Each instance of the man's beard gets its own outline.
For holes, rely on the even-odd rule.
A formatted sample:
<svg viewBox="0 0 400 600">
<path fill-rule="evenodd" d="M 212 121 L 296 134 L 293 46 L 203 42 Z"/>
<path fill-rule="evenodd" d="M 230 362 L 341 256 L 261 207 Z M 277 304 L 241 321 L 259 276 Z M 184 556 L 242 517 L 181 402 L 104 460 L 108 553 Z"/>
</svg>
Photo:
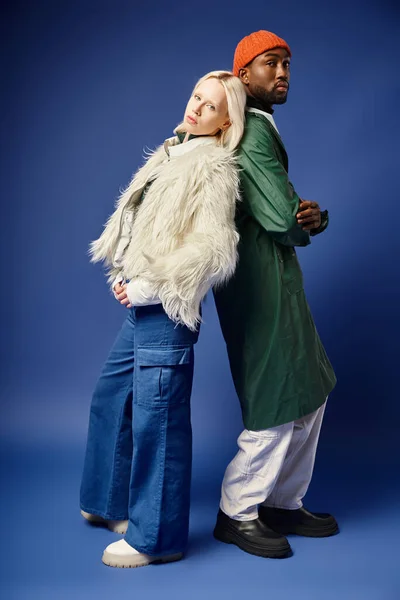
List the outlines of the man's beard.
<svg viewBox="0 0 400 600">
<path fill-rule="evenodd" d="M 256 98 L 260 103 L 267 107 L 271 107 L 274 105 L 278 105 L 286 103 L 287 99 L 288 92 L 284 93 L 286 94 L 276 92 L 276 90 L 272 90 L 271 92 L 266 91 L 263 87 L 257 85 L 251 86 L 251 92 L 252 96 Z"/>
</svg>

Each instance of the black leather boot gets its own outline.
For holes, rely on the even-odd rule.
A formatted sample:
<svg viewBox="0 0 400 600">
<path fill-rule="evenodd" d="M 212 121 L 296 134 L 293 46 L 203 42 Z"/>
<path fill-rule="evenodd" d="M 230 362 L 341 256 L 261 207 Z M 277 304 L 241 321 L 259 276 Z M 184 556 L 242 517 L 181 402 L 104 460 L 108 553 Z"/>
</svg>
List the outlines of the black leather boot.
<svg viewBox="0 0 400 600">
<path fill-rule="evenodd" d="M 291 510 L 261 506 L 259 506 L 259 519 L 267 526 L 279 533 L 284 535 L 293 534 L 309 537 L 326 537 L 331 536 L 339 532 L 338 524 L 332 515 L 323 513 L 312 513 L 308 511 L 303 507 L 296 510 Z"/>
<path fill-rule="evenodd" d="M 219 541 L 230 544 L 234 544 L 244 551 L 251 554 L 267 558 L 284 558 L 291 555 L 291 548 L 286 538 L 273 531 L 258 518 L 250 521 L 238 521 L 230 518 L 221 510 L 218 511 L 217 522 L 214 531 L 214 537 Z"/>
</svg>

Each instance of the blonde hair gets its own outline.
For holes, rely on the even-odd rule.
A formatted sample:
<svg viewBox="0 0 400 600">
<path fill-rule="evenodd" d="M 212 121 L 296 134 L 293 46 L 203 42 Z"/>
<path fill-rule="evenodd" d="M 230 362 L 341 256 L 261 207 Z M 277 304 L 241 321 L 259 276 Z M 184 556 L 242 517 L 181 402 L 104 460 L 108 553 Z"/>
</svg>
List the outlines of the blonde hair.
<svg viewBox="0 0 400 600">
<path fill-rule="evenodd" d="M 214 78 L 218 80 L 224 88 L 226 94 L 230 124 L 228 128 L 223 131 L 218 132 L 216 135 L 220 144 L 232 152 L 238 145 L 243 135 L 244 130 L 245 118 L 246 92 L 240 79 L 228 71 L 212 71 L 203 76 L 196 84 L 192 93 L 198 88 L 200 84 L 209 79 Z M 174 133 L 185 132 L 185 124 L 181 123 L 175 128 Z"/>
</svg>

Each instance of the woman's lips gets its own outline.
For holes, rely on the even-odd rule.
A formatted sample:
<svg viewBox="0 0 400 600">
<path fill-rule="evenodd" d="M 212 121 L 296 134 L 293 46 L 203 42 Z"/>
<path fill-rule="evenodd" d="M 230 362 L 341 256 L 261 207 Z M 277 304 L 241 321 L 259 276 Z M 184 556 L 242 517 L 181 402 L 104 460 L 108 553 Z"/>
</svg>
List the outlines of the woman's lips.
<svg viewBox="0 0 400 600">
<path fill-rule="evenodd" d="M 189 115 L 186 116 L 188 117 L 186 117 L 189 122 L 189 123 L 193 124 L 197 124 L 197 122 L 194 118 Z"/>
</svg>

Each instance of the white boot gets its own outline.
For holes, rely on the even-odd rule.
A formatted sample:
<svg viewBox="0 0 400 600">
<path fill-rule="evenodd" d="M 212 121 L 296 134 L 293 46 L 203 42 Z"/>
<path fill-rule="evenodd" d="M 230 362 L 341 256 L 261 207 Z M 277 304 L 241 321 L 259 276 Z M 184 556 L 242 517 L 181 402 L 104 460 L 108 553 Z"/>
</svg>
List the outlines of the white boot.
<svg viewBox="0 0 400 600">
<path fill-rule="evenodd" d="M 180 560 L 183 556 L 183 553 L 179 553 L 171 555 L 162 556 L 158 557 L 140 553 L 132 547 L 123 539 L 108 545 L 103 554 L 102 561 L 105 564 L 112 567 L 127 568 L 132 568 L 146 566 L 152 563 L 166 563 Z"/>
<path fill-rule="evenodd" d="M 125 535 L 128 525 L 128 521 L 126 520 L 116 521 L 118 520 L 107 520 L 102 517 L 88 513 L 82 510 L 81 509 L 81 514 L 88 522 L 93 523 L 102 523 L 106 525 L 110 531 L 120 534 Z"/>
</svg>

